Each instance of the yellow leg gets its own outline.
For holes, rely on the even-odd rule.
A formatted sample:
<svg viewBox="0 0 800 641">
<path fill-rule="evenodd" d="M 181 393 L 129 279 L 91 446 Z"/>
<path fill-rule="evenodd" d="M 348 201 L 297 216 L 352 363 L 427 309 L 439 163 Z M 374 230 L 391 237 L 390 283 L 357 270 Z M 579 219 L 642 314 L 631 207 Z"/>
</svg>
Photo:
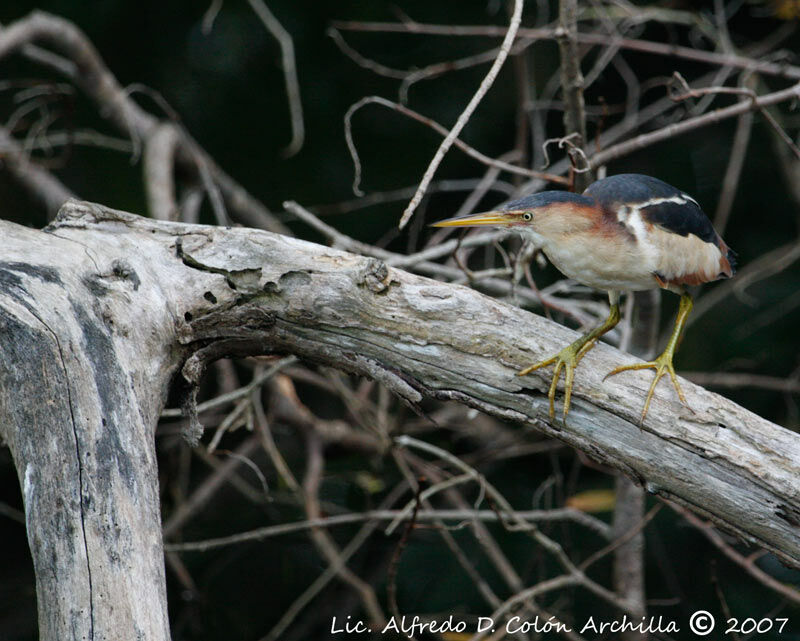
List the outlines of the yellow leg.
<svg viewBox="0 0 800 641">
<path fill-rule="evenodd" d="M 693 306 L 692 298 L 686 293 L 681 294 L 679 309 L 674 328 L 666 347 L 662 354 L 655 361 L 617 367 L 606 375 L 604 379 L 627 370 L 655 369 L 656 373 L 648 392 L 640 420 L 640 426 L 644 421 L 657 384 L 665 373 L 669 373 L 671 380 L 682 403 L 688 405 L 678 381 L 673 364 L 673 356 L 685 327 L 688 316 Z"/>
<path fill-rule="evenodd" d="M 555 416 L 554 405 L 554 400 L 561 369 L 565 370 L 565 396 L 563 414 L 565 420 L 569 410 L 574 377 L 574 370 L 580 360 L 593 346 L 598 338 L 616 326 L 620 319 L 619 302 L 612 302 L 609 315 L 604 323 L 579 338 L 552 357 L 524 369 L 517 374 L 522 377 L 535 370 L 555 363 L 553 376 L 548 396 L 549 400 L 549 413 L 551 418 Z"/>
</svg>

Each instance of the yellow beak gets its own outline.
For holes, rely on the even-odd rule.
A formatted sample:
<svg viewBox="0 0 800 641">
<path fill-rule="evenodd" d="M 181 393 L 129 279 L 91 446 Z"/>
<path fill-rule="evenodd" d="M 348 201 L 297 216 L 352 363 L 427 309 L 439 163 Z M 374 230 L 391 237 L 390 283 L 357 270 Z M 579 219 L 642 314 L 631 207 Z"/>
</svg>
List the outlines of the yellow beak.
<svg viewBox="0 0 800 641">
<path fill-rule="evenodd" d="M 438 227 L 451 227 L 474 226 L 497 225 L 506 226 L 518 221 L 518 216 L 516 217 L 506 212 L 497 211 L 488 212 L 463 216 L 442 220 L 431 224 L 431 226 Z"/>
</svg>

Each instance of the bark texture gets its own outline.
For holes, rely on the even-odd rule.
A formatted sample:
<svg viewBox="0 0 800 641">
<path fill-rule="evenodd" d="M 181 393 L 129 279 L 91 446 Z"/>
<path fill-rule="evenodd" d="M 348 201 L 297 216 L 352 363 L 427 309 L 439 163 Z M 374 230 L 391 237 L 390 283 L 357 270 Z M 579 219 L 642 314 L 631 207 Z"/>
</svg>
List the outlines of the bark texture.
<svg viewBox="0 0 800 641">
<path fill-rule="evenodd" d="M 161 550 L 159 494 L 153 432 L 179 350 L 169 348 L 171 331 L 164 321 L 162 280 L 156 272 L 143 268 L 130 243 L 117 243 L 112 236 L 97 245 L 2 223 L 3 250 L 0 271 L 0 432 L 13 453 L 24 498 L 27 530 L 36 576 L 41 640 L 86 639 L 165 639 L 169 638 L 163 558 Z"/>
<path fill-rule="evenodd" d="M 800 437 L 688 381 L 681 381 L 694 413 L 681 405 L 670 386 L 660 385 L 643 429 L 637 423 L 651 374 L 632 373 L 601 381 L 608 369 L 634 358 L 602 344 L 587 354 L 577 371 L 572 409 L 566 424 L 548 418 L 549 370 L 519 379 L 516 370 L 561 348 L 575 336 L 572 331 L 464 287 L 445 284 L 390 268 L 380 261 L 267 232 L 153 221 L 88 203 L 70 201 L 47 229 L 39 232 L 0 221 L 4 246 L 0 269 L 0 431 L 12 449 L 24 495 L 29 538 L 37 577 L 41 639 L 168 639 L 157 480 L 152 434 L 171 379 L 180 371 L 189 381 L 196 380 L 210 361 L 229 354 L 288 353 L 379 380 L 412 405 L 427 397 L 455 400 L 558 438 L 625 473 L 649 491 L 682 503 L 742 537 L 776 552 L 786 562 L 800 568 Z"/>
</svg>

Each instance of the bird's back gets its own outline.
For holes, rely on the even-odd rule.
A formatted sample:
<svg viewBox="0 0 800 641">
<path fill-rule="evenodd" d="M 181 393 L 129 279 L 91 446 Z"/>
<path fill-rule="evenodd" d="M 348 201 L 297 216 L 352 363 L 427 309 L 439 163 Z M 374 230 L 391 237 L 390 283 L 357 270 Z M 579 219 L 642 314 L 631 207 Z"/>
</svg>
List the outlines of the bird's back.
<svg viewBox="0 0 800 641">
<path fill-rule="evenodd" d="M 735 255 L 716 232 L 711 222 L 695 200 L 684 192 L 656 178 L 638 174 L 619 174 L 595 182 L 585 190 L 584 195 L 593 199 L 612 223 L 621 225 L 630 235 L 650 264 L 656 281 L 662 287 L 678 290 L 685 285 L 694 285 L 732 276 L 735 270 Z"/>
</svg>

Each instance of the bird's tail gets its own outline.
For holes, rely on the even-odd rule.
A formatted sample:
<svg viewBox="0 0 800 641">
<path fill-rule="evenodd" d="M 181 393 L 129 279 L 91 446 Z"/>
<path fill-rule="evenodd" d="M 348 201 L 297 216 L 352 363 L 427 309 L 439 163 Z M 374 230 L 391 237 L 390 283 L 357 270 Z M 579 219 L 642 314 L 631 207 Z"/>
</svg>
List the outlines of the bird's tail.
<svg viewBox="0 0 800 641">
<path fill-rule="evenodd" d="M 738 254 L 732 250 L 733 249 L 728 248 L 726 258 L 730 266 L 731 272 L 731 276 L 735 275 L 738 264 Z"/>
</svg>

